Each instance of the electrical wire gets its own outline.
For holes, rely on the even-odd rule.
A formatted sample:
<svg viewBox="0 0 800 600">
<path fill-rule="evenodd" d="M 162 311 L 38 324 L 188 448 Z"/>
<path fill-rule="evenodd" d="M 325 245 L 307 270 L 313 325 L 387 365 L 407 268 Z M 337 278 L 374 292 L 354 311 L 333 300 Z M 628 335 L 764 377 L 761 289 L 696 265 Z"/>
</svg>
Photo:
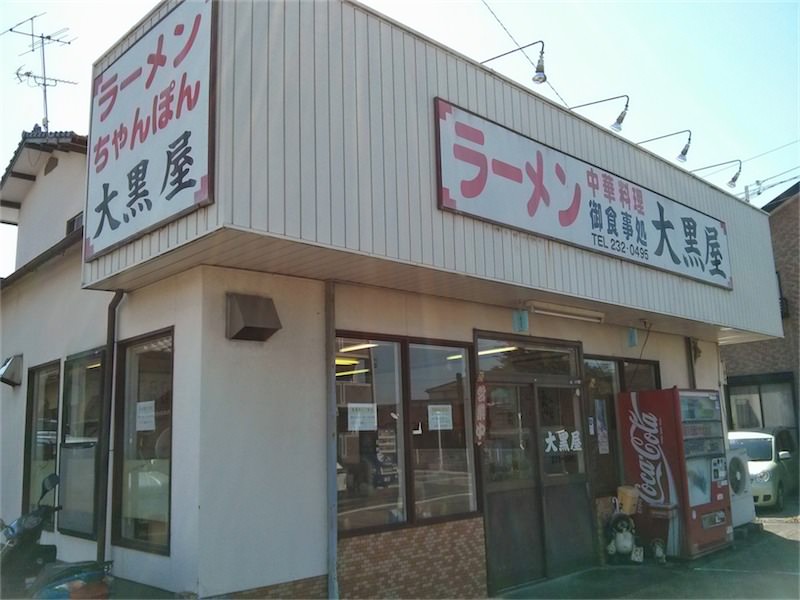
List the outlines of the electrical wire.
<svg viewBox="0 0 800 600">
<path fill-rule="evenodd" d="M 796 143 L 800 142 L 800 138 L 799 138 L 785 144 L 762 153 L 754 156 L 747 159 L 742 160 L 742 164 L 756 159 L 764 156 L 771 153 L 781 150 Z M 728 168 L 724 168 L 711 172 L 703 177 L 707 178 L 724 171 Z"/>
<path fill-rule="evenodd" d="M 747 185 L 758 186 L 759 190 L 763 190 L 768 189 L 774 186 L 774 183 L 764 189 L 763 184 L 771 180 L 784 175 L 798 169 L 800 169 L 800 165 L 797 166 L 762 180 L 757 180 L 753 183 Z M 738 196 L 745 196 L 749 192 L 746 191 L 735 194 Z M 759 192 L 754 195 L 758 195 Z M 800 175 L 795 177 L 800 177 Z"/>
<path fill-rule="evenodd" d="M 756 184 L 757 183 L 764 183 L 772 179 L 779 177 L 788 173 L 795 170 L 800 169 L 800 165 L 794 167 L 782 172 L 778 174 L 762 180 L 757 180 Z"/>
<path fill-rule="evenodd" d="M 769 185 L 765 187 L 759 186 L 758 190 L 753 192 L 746 191 L 739 194 L 736 196 L 747 196 L 749 193 L 749 197 L 756 197 L 760 195 L 764 192 L 772 188 L 795 180 L 800 179 L 800 174 Z"/>
<path fill-rule="evenodd" d="M 512 41 L 519 49 L 534 69 L 537 68 L 535 64 L 525 51 L 519 47 L 521 46 L 485 0 L 482 0 L 482 2 Z M 568 107 L 569 105 L 554 87 L 548 78 L 546 82 L 562 103 Z"/>
</svg>

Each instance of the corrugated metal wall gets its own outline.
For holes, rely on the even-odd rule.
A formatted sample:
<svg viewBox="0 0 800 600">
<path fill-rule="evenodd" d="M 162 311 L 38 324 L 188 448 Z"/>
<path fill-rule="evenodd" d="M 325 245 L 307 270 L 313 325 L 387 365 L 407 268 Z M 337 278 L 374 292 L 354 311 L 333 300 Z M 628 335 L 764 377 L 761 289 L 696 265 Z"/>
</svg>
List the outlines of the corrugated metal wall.
<svg viewBox="0 0 800 600">
<path fill-rule="evenodd" d="M 777 295 L 767 216 L 638 148 L 465 59 L 350 2 L 239 1 L 220 3 L 217 157 L 217 204 L 104 258 L 89 268 L 91 281 L 159 253 L 220 222 L 280 236 L 564 294 L 780 336 L 778 312 L 762 310 L 764 300 Z M 433 100 L 436 96 L 727 222 L 734 286 L 732 292 L 436 209 L 436 169 Z"/>
</svg>

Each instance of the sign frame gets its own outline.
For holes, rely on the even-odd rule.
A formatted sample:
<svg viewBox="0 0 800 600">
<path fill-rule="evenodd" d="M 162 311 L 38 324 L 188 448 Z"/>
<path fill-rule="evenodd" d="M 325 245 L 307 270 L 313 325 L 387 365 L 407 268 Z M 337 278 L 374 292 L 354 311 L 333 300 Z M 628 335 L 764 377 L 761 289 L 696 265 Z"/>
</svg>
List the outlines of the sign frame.
<svg viewBox="0 0 800 600">
<path fill-rule="evenodd" d="M 733 291 L 733 278 L 727 226 L 724 221 L 681 202 L 674 200 L 587 161 L 562 151 L 437 96 L 433 101 L 435 128 L 437 192 L 437 207 L 441 210 L 564 244 L 610 258 L 615 258 L 641 266 L 727 290 Z M 626 189 L 636 188 L 643 197 L 641 219 L 643 228 L 653 216 L 654 208 L 646 215 L 644 206 L 658 204 L 662 236 L 667 238 L 667 250 L 674 256 L 670 265 L 657 263 L 668 262 L 661 257 L 663 240 L 653 237 L 650 247 L 645 236 L 644 246 L 624 243 L 622 249 L 607 247 L 605 239 L 597 240 L 593 232 L 579 232 L 571 237 L 557 235 L 558 228 L 551 225 L 525 225 L 515 219 L 508 218 L 509 210 L 516 210 L 518 215 L 523 213 L 519 206 L 509 209 L 514 200 L 509 200 L 507 195 L 499 195 L 497 190 L 509 190 L 508 180 L 520 183 L 547 169 L 546 177 L 550 183 L 558 176 L 561 185 L 575 185 L 575 196 L 581 198 L 577 190 L 580 185 L 573 177 L 566 183 L 568 178 L 560 164 L 556 163 L 556 173 L 552 172 L 554 159 L 558 159 L 576 170 L 582 166 L 594 171 L 597 178 L 609 176 L 614 184 L 624 185 Z M 706 246 L 704 250 L 715 250 L 709 270 L 713 268 L 723 275 L 716 280 L 705 274 L 705 266 L 710 261 L 707 254 L 705 264 L 694 264 L 695 269 L 700 268 L 704 275 L 697 275 L 691 272 L 689 263 L 681 267 L 680 257 L 674 254 L 667 229 L 667 224 L 675 231 L 682 223 L 672 224 L 669 216 L 665 216 L 664 208 L 671 213 L 679 210 L 682 217 L 716 225 L 713 229 L 714 239 L 709 239 L 709 233 L 704 230 Z M 509 156 L 506 146 L 512 145 L 533 147 L 534 154 L 540 162 L 527 163 L 523 169 L 505 160 L 496 160 L 493 155 L 491 162 L 476 149 L 491 150 L 492 143 L 506 151 L 504 158 Z M 538 211 L 556 213 L 567 204 L 557 197 L 551 204 L 550 199 L 534 198 L 532 194 L 527 206 L 531 221 Z M 458 179 L 457 168 L 452 165 L 461 161 L 474 168 L 468 173 L 471 178 Z M 443 121 L 463 116 L 464 122 L 459 122 L 462 131 L 454 133 L 448 130 L 456 128 L 455 123 L 443 132 Z M 573 203 L 570 208 L 576 207 L 571 217 L 566 215 L 565 220 L 572 218 L 571 225 L 581 211 L 588 214 L 589 210 L 584 208 L 582 200 Z M 585 194 L 587 203 L 598 198 L 598 202 L 605 202 L 602 191 L 598 194 L 600 187 L 598 183 L 592 194 Z M 443 153 L 446 144 L 452 144 L 454 158 Z M 450 193 L 451 184 L 457 180 L 461 185 L 458 192 Z M 542 152 L 551 160 L 543 168 Z M 697 261 L 697 256 L 684 254 L 683 261 L 689 259 Z M 456 139 L 464 144 L 459 143 L 460 156 L 455 155 Z M 484 194 L 484 189 L 490 186 L 494 188 L 490 194 Z M 493 214 L 494 206 L 487 208 L 490 201 L 499 207 Z M 649 249 L 659 243 L 659 248 L 651 254 Z M 474 169 L 480 161 L 484 161 L 476 174 Z M 476 123 L 489 132 L 484 136 L 484 131 L 477 128 Z M 503 144 L 497 144 L 498 136 L 502 136 Z M 563 187 L 564 191 L 571 193 L 572 187 Z M 464 184 L 468 184 L 471 188 L 467 193 Z M 691 246 L 688 236 L 686 250 Z M 505 204 L 496 201 L 501 196 Z M 484 146 L 486 138 L 493 138 Z M 532 187 L 536 195 L 536 181 Z M 569 233 L 574 234 L 580 226 Z M 489 181 L 488 174 L 495 179 Z M 463 197 L 459 192 L 466 192 Z M 650 235 L 657 235 L 650 230 Z"/>
<path fill-rule="evenodd" d="M 182 0 L 166 12 L 155 22 L 144 30 L 135 41 L 101 71 L 93 74 L 92 94 L 87 154 L 87 182 L 84 208 L 83 263 L 89 263 L 174 222 L 181 218 L 215 202 L 216 167 L 217 79 L 219 6 L 216 0 Z M 108 244 L 96 249 L 92 245 L 92 227 L 97 223 L 92 218 L 94 209 L 90 206 L 94 191 L 96 200 L 96 190 L 92 189 L 96 136 L 95 122 L 98 88 L 102 83 L 104 75 L 119 67 L 123 60 L 137 50 L 142 51 L 142 43 L 169 19 L 174 17 L 179 9 L 202 4 L 208 5 L 209 28 L 208 35 L 208 70 L 202 72 L 206 77 L 206 89 L 197 101 L 207 104 L 206 145 L 197 149 L 202 152 L 207 164 L 207 173 L 201 175 L 197 183 L 202 187 L 200 198 L 188 206 L 165 215 L 157 220 L 130 232 Z M 153 17 L 164 6 L 159 6 L 145 18 Z M 122 45 L 126 40 L 122 37 L 114 46 Z M 124 200 L 126 196 L 119 195 Z"/>
</svg>

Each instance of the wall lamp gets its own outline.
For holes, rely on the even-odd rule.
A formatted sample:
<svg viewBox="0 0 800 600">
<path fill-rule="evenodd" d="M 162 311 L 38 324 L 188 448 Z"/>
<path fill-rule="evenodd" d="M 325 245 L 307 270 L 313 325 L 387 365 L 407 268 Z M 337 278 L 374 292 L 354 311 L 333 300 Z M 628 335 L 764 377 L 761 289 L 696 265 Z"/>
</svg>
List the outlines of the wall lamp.
<svg viewBox="0 0 800 600">
<path fill-rule="evenodd" d="M 13 387 L 21 385 L 22 379 L 22 366 L 23 354 L 17 354 L 6 358 L 0 366 L 0 382 L 7 384 Z"/>
<path fill-rule="evenodd" d="M 692 131 L 688 129 L 686 130 L 682 130 L 637 142 L 638 145 L 658 140 L 680 134 L 684 133 L 688 133 L 689 135 L 688 139 L 685 145 L 676 159 L 681 162 L 686 162 L 686 156 L 690 148 L 692 136 Z"/>
<path fill-rule="evenodd" d="M 610 127 L 613 130 L 618 132 L 621 131 L 623 121 L 624 121 L 629 105 L 629 95 L 622 95 L 583 104 L 569 107 L 569 110 L 573 110 L 584 107 L 609 101 L 622 98 L 626 98 L 626 103 L 624 108 L 615 121 Z"/>
<path fill-rule="evenodd" d="M 546 82 L 546 76 L 544 70 L 543 53 L 544 55 L 544 43 L 542 39 L 525 45 L 490 58 L 483 61 L 479 64 L 485 64 L 489 62 L 527 48 L 534 45 L 538 44 L 542 45 L 538 61 L 535 68 L 535 73 L 532 79 L 533 83 L 540 84 Z"/>
<path fill-rule="evenodd" d="M 737 180 L 741 173 L 742 169 L 742 161 L 738 159 L 727 161 L 720 163 L 703 167 L 690 171 L 692 173 L 696 173 L 696 172 L 711 168 L 736 163 L 740 164 L 738 170 L 727 184 L 731 188 L 735 188 Z"/>
</svg>

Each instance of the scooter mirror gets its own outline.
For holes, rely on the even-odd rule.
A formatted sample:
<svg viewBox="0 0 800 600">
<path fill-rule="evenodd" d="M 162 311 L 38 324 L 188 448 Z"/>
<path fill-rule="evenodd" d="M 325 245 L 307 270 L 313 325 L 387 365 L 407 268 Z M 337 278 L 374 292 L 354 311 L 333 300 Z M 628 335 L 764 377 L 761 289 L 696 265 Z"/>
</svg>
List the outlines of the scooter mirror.
<svg viewBox="0 0 800 600">
<path fill-rule="evenodd" d="M 51 472 L 42 482 L 42 489 L 39 501 L 40 502 L 48 492 L 52 490 L 57 486 L 59 482 L 59 478 L 57 474 Z"/>
</svg>

